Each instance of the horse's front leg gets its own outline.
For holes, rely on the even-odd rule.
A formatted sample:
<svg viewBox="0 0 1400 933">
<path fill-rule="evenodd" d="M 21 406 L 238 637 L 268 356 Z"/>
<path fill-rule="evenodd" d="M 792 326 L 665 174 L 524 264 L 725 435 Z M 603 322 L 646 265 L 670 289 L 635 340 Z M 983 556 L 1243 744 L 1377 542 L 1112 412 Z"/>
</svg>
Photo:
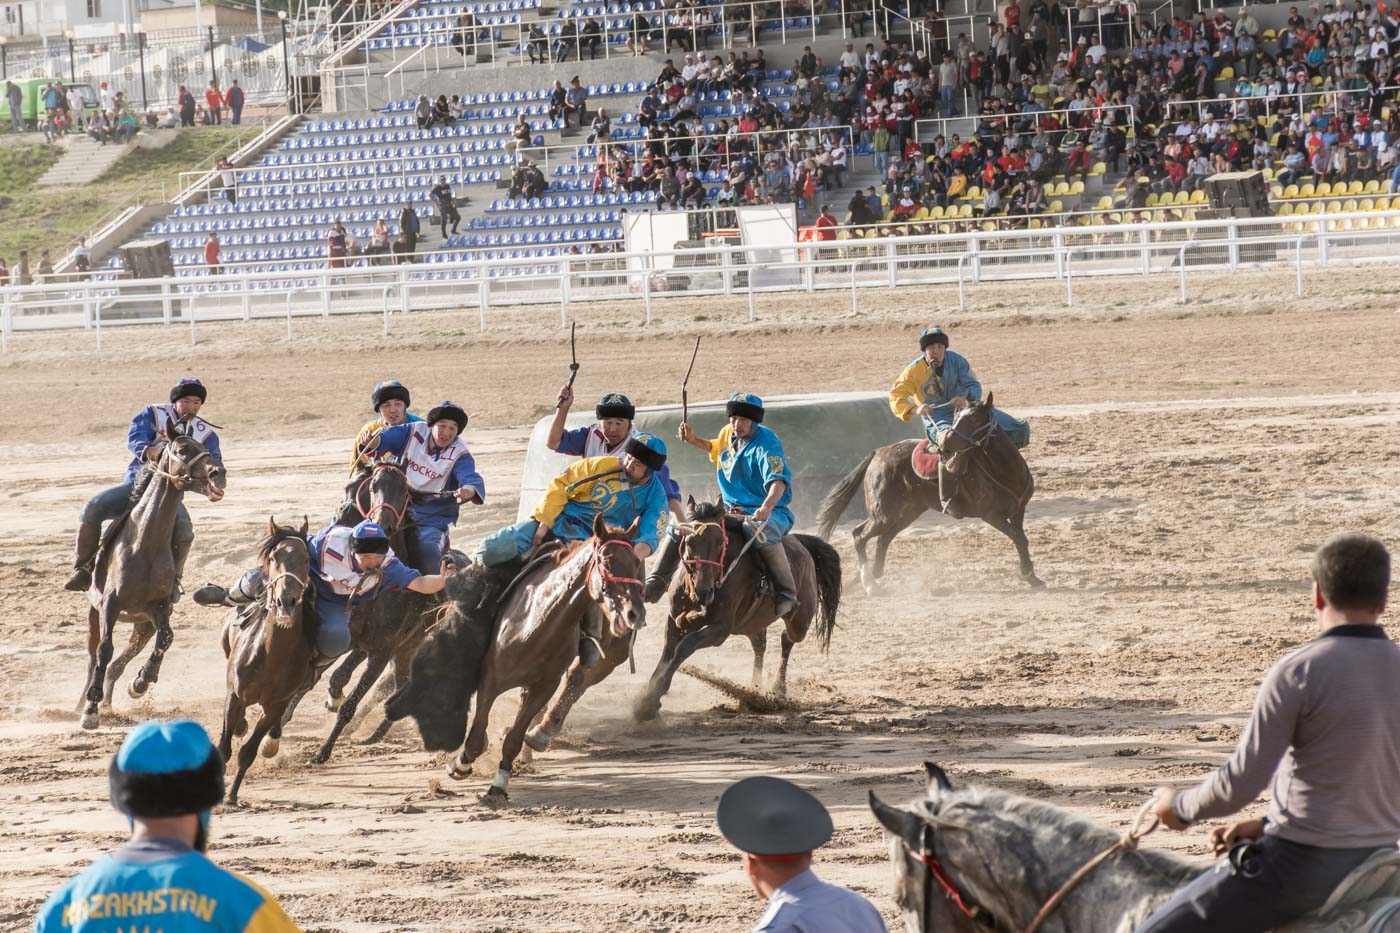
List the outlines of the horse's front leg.
<svg viewBox="0 0 1400 933">
<path fill-rule="evenodd" d="M 142 669 L 129 685 L 128 692 L 131 697 L 138 698 L 144 695 L 151 685 L 157 682 L 164 656 L 173 641 L 173 631 L 170 624 L 172 604 L 168 595 L 159 605 L 156 615 L 156 629 L 155 646 Z"/>
<path fill-rule="evenodd" d="M 448 763 L 447 769 L 449 776 L 456 780 L 462 780 L 470 775 L 473 762 L 484 752 L 487 744 L 487 731 L 491 709 L 498 695 L 495 677 L 491 669 L 483 670 L 481 681 L 476 692 L 475 705 L 470 729 L 466 738 L 462 752 Z"/>
<path fill-rule="evenodd" d="M 127 645 L 120 654 L 113 659 L 109 666 L 105 677 L 102 706 L 109 711 L 112 705 L 115 683 L 121 676 L 132 659 L 143 649 L 155 633 L 155 627 L 147 621 L 139 621 L 134 625 Z"/>
<path fill-rule="evenodd" d="M 505 802 L 508 798 L 508 788 L 512 765 L 522 748 L 525 733 L 529 725 L 549 701 L 558 685 L 558 678 L 545 678 L 523 688 L 519 709 L 512 725 L 502 740 L 501 756 L 497 771 L 485 796 L 486 801 Z"/>
<path fill-rule="evenodd" d="M 358 647 L 354 647 L 344 660 L 337 666 L 328 679 L 328 695 L 324 705 L 328 711 L 335 712 L 340 708 L 344 691 L 358 665 L 365 661 L 368 656 L 366 652 Z"/>
<path fill-rule="evenodd" d="M 758 688 L 762 686 L 764 662 L 766 653 L 766 628 L 749 635 L 753 656 L 753 660 L 751 676 L 751 686 Z"/>
<path fill-rule="evenodd" d="M 726 626 L 714 625 L 705 627 L 682 638 L 676 646 L 674 653 L 669 659 L 663 656 L 651 678 L 644 694 L 637 701 L 634 707 L 634 717 L 639 720 L 652 720 L 659 714 L 662 698 L 670 689 L 675 672 L 697 650 L 722 644 L 728 637 L 729 631 Z"/>
<path fill-rule="evenodd" d="M 786 679 L 789 660 L 794 643 L 785 630 L 781 635 L 781 652 L 780 659 L 772 687 L 772 692 L 780 697 L 786 697 L 787 693 Z"/>
<path fill-rule="evenodd" d="M 93 666 L 90 680 L 87 691 L 87 701 L 81 723 L 83 729 L 95 729 L 98 725 L 98 705 L 102 698 L 102 693 L 107 667 L 112 657 L 114 628 L 121 611 L 115 592 L 109 592 L 104 595 L 98 611 L 100 635 L 96 651 L 96 662 Z"/>
<path fill-rule="evenodd" d="M 534 752 L 544 752 L 550 747 L 553 738 L 557 736 L 573 707 L 586 691 L 609 676 L 629 655 L 629 638 L 613 638 L 608 644 L 608 649 L 603 658 L 591 668 L 585 669 L 579 667 L 576 662 L 572 665 L 565 680 L 564 688 L 546 710 L 543 722 L 537 727 L 526 732 L 524 741 Z"/>
<path fill-rule="evenodd" d="M 340 735 L 353 718 L 360 703 L 383 671 L 389 660 L 387 657 L 371 657 L 359 681 L 345 703 L 340 706 L 334 726 L 320 749 L 311 760 L 311 764 L 322 764 L 327 761 Z"/>
<path fill-rule="evenodd" d="M 1024 508 L 1012 516 L 999 522 L 987 521 L 990 525 L 1005 534 L 1012 542 L 1017 550 L 1020 563 L 1020 576 L 1033 588 L 1042 588 L 1046 585 L 1035 573 L 1028 546 L 1028 540 L 1023 530 Z"/>
</svg>

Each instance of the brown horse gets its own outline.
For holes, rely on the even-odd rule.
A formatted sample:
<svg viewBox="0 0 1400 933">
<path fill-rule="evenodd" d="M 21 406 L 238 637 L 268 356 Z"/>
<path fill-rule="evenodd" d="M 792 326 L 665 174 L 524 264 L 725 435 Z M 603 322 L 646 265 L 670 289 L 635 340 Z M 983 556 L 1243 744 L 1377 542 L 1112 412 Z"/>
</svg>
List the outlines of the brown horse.
<svg viewBox="0 0 1400 933">
<path fill-rule="evenodd" d="M 993 413 L 993 398 L 990 392 L 985 399 L 962 408 L 945 437 L 940 453 L 950 471 L 959 478 L 956 503 L 964 517 L 979 518 L 1008 537 L 1017 548 L 1022 579 L 1037 589 L 1045 585 L 1035 574 L 1023 525 L 1025 510 L 1035 491 L 1035 480 L 1019 450 L 997 423 Z M 874 450 L 823 499 L 818 517 L 818 535 L 827 540 L 858 489 L 863 488 L 868 517 L 852 530 L 863 585 L 872 594 L 883 571 L 887 549 L 893 538 L 928 510 L 941 511 L 938 480 L 921 478 L 912 467 L 912 454 L 919 441 L 906 440 Z M 867 562 L 866 546 L 875 539 L 874 565 Z"/>
<path fill-rule="evenodd" d="M 222 644 L 227 660 L 227 699 L 219 750 L 226 767 L 231 757 L 233 735 L 243 735 L 247 729 L 246 708 L 258 704 L 262 713 L 251 735 L 240 747 L 237 770 L 228 797 L 228 803 L 235 806 L 241 784 L 260 747 L 264 758 L 277 755 L 285 711 L 304 688 L 312 666 L 316 633 L 316 620 L 309 594 L 310 559 L 307 539 L 308 523 L 305 517 L 299 530 L 277 525 L 270 516 L 267 533 L 258 546 L 258 563 L 266 578 L 263 602 L 230 612 L 223 629 Z"/>
<path fill-rule="evenodd" d="M 642 721 L 655 718 L 676 671 L 698 649 L 720 645 L 734 634 L 748 637 L 754 653 L 753 684 L 761 687 L 767 628 L 777 619 L 774 595 L 763 587 L 761 564 L 754 553 L 744 552 L 745 538 L 740 520 L 725 514 L 721 503 L 698 503 L 690 497 L 688 516 L 693 529 L 680 542 L 685 579 L 672 595 L 663 653 L 645 691 L 635 704 L 634 715 Z M 782 539 L 797 587 L 799 608 L 784 625 L 781 641 L 781 657 L 771 689 L 782 696 L 786 690 L 786 670 L 793 645 L 805 639 L 814 620 L 823 652 L 828 649 L 841 596 L 840 556 L 828 543 L 807 534 L 789 534 Z"/>
<path fill-rule="evenodd" d="M 145 463 L 133 486 L 131 511 L 108 527 L 95 560 L 93 583 L 89 591 L 88 676 L 81 728 L 94 729 L 99 725 L 99 702 L 110 708 L 114 685 L 128 664 L 155 635 L 156 643 L 148 659 L 127 690 L 131 698 L 141 697 L 158 678 L 163 658 L 174 639 L 170 619 L 176 580 L 171 536 L 185 490 L 224 489 L 227 473 L 204 446 L 172 424 L 166 427 L 165 441 L 155 460 Z M 117 658 L 112 658 L 114 629 L 119 618 L 124 618 L 134 625 L 128 644 Z"/>
<path fill-rule="evenodd" d="M 461 738 L 465 704 L 456 687 L 445 690 L 438 681 L 448 677 L 474 686 L 475 708 L 463 749 L 446 768 L 453 779 L 464 779 L 487 745 L 487 724 L 494 701 L 508 689 L 523 688 L 516 718 L 503 739 L 499 766 L 486 797 L 507 800 L 511 765 L 521 749 L 527 728 L 555 692 L 563 676 L 577 658 L 580 619 L 595 607 L 607 620 L 600 646 L 605 656 L 644 624 L 645 612 L 642 596 L 643 562 L 633 548 L 637 521 L 625 531 L 604 526 L 601 514 L 595 518 L 592 537 L 531 561 L 494 603 L 495 630 L 486 643 L 459 601 L 453 611 L 458 616 L 428 638 L 414 659 L 412 679 L 385 706 L 391 720 L 413 715 L 428 748 L 452 748 Z M 463 633 L 466 651 L 448 647 Z M 480 645 L 485 654 L 471 650 Z"/>
</svg>

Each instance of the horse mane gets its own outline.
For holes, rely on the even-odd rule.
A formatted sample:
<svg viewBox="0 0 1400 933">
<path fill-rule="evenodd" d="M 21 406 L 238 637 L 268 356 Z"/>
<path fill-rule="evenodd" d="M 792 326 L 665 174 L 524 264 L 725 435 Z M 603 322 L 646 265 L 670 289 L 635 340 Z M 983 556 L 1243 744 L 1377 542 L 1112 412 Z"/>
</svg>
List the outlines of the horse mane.
<svg viewBox="0 0 1400 933">
<path fill-rule="evenodd" d="M 133 481 L 131 493 L 129 499 L 129 504 L 132 508 L 139 502 L 155 475 L 157 468 L 157 462 L 144 459 Z"/>
<path fill-rule="evenodd" d="M 559 541 L 559 549 L 553 554 L 556 565 L 563 565 L 594 538 L 590 538 L 570 541 Z M 605 524 L 605 536 L 598 540 L 627 540 L 627 529 Z"/>
<path fill-rule="evenodd" d="M 274 527 L 257 543 L 257 559 L 260 564 L 266 564 L 278 544 L 285 540 L 293 539 L 300 540 L 304 545 L 307 541 L 306 537 L 297 530 L 287 526 L 281 526 L 274 523 Z"/>
</svg>

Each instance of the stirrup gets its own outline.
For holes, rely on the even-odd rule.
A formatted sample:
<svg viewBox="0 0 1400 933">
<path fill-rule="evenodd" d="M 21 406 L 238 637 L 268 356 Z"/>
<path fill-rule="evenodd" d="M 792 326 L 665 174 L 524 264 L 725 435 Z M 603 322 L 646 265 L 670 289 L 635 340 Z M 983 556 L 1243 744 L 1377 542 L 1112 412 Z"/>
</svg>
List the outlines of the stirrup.
<svg viewBox="0 0 1400 933">
<path fill-rule="evenodd" d="M 87 566 L 75 567 L 63 588 L 67 591 L 78 592 L 84 592 L 92 586 L 92 572 Z"/>
</svg>

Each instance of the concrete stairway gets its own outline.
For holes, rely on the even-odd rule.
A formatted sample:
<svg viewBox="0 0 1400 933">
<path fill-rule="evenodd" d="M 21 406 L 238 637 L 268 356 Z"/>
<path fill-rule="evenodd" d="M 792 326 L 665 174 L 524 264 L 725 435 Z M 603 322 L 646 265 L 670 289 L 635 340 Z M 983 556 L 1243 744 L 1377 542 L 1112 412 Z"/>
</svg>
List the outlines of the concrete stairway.
<svg viewBox="0 0 1400 933">
<path fill-rule="evenodd" d="M 124 155 L 137 147 L 133 144 L 119 145 L 111 144 L 103 145 L 86 136 L 73 134 L 65 137 L 66 152 L 60 160 L 37 181 L 39 187 L 52 187 L 85 184 L 95 180 Z"/>
</svg>

